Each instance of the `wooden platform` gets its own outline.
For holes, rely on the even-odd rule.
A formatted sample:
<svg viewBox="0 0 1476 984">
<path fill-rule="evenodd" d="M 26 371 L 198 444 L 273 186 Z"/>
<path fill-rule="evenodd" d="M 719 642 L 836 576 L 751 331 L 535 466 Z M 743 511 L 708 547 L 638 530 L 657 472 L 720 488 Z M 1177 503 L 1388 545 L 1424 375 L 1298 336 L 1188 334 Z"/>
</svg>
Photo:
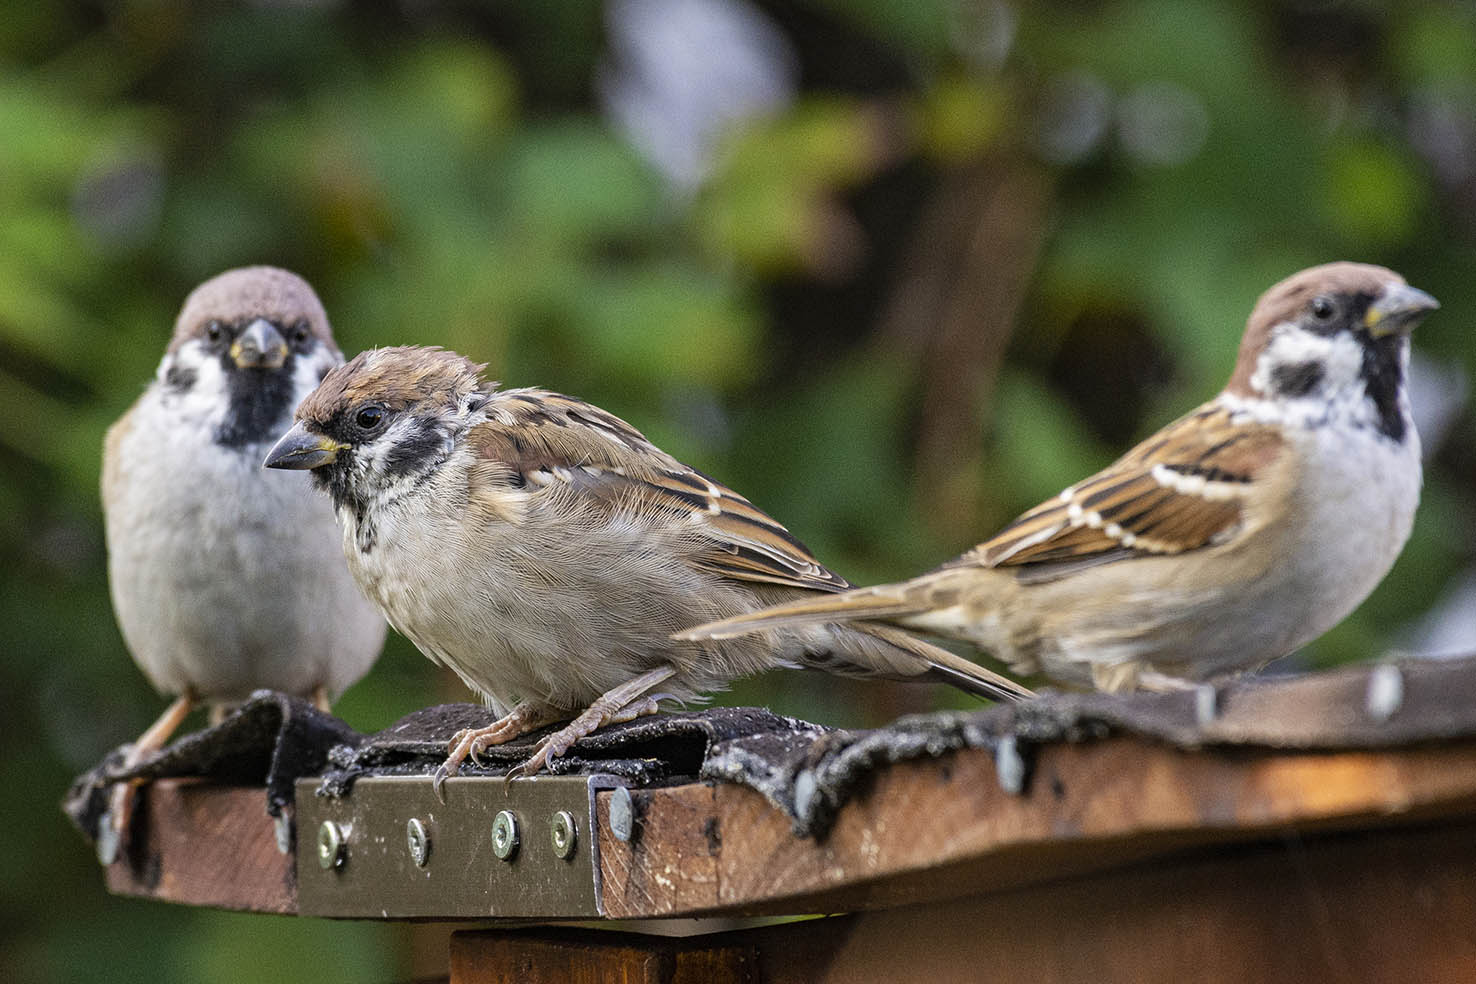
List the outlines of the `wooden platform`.
<svg viewBox="0 0 1476 984">
<path fill-rule="evenodd" d="M 569 930 L 459 933 L 452 950 L 452 980 L 597 980 L 575 967 L 628 967 L 628 980 L 807 981 L 981 979 L 1058 981 L 1251 980 L 1261 981 L 1476 980 L 1476 739 L 1464 739 L 1381 752 L 1178 751 L 1138 737 L 1041 748 L 1023 795 L 1004 791 L 989 752 L 969 751 L 888 768 L 843 812 L 823 842 L 795 838 L 788 820 L 748 788 L 699 784 L 629 792 L 633 824 L 611 826 L 611 802 L 627 793 L 605 789 L 592 793 L 593 838 L 581 816 L 578 850 L 591 852 L 595 920 L 854 913 L 845 917 L 679 941 Z M 340 870 L 318 866 L 313 831 L 299 830 L 298 857 L 281 854 L 261 791 L 170 780 L 146 789 L 132 850 L 106 871 L 110 889 L 121 894 L 255 911 L 315 914 L 301 880 L 340 878 Z M 488 820 L 505 808 L 524 817 L 526 877 L 537 879 L 548 829 L 524 807 L 520 787 L 546 780 L 461 779 L 448 788 L 448 806 L 410 794 L 415 813 L 434 827 L 450 808 L 481 810 Z M 406 816 L 348 822 L 345 873 L 358 857 L 401 850 Z M 488 882 L 484 898 L 456 895 L 435 918 L 487 919 L 499 906 Z M 543 911 L 535 901 L 518 918 L 591 920 L 589 914 Z M 433 850 L 425 869 L 403 864 L 404 878 L 423 877 L 451 855 Z M 510 965 L 527 971 L 511 977 L 486 976 Z M 498 864 L 484 852 L 464 864 Z"/>
</svg>

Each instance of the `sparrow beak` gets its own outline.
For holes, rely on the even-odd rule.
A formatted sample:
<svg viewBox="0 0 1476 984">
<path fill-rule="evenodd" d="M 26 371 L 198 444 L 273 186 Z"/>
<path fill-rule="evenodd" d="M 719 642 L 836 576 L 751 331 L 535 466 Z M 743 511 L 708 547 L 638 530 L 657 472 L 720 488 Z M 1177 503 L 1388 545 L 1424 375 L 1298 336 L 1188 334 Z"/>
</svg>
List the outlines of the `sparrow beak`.
<svg viewBox="0 0 1476 984">
<path fill-rule="evenodd" d="M 1375 338 L 1387 337 L 1396 333 L 1408 333 L 1419 323 L 1428 312 L 1439 308 L 1439 303 L 1429 294 L 1404 284 L 1390 284 L 1368 308 L 1364 320 L 1365 326 Z"/>
<path fill-rule="evenodd" d="M 339 452 L 350 446 L 309 432 L 303 423 L 298 422 L 277 442 L 264 461 L 264 467 L 269 468 L 301 470 L 311 470 L 334 462 Z"/>
<path fill-rule="evenodd" d="M 248 325 L 232 343 L 228 353 L 239 369 L 279 369 L 284 363 L 288 354 L 288 347 L 279 330 L 269 321 L 263 318 L 257 318 Z"/>
</svg>

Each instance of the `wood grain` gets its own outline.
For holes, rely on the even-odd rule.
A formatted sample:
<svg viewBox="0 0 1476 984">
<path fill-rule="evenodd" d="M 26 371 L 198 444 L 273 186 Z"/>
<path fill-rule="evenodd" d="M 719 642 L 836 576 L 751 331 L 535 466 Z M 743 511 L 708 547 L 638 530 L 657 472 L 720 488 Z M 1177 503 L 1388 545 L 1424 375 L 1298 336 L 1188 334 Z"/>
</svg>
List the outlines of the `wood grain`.
<svg viewBox="0 0 1476 984">
<path fill-rule="evenodd" d="M 1002 791 L 989 753 L 971 751 L 888 769 L 843 810 L 829 836 L 820 844 L 793 836 L 788 821 L 757 794 L 741 787 L 697 785 L 634 793 L 639 834 L 628 844 L 615 840 L 606 821 L 609 793 L 601 793 L 597 808 L 605 912 L 615 919 L 677 915 L 824 912 L 871 908 L 1012 888 L 1080 872 L 1103 869 L 1205 843 L 1231 843 L 1291 830 L 1350 829 L 1476 811 L 1476 747 L 1466 744 L 1383 753 L 1290 754 L 1254 751 L 1185 753 L 1131 738 L 1043 749 L 1025 796 Z"/>
<path fill-rule="evenodd" d="M 614 981 L 624 984 L 759 984 L 757 953 L 738 939 L 717 943 L 701 937 L 678 939 L 584 930 L 566 930 L 553 933 L 546 931 L 494 932 L 459 932 L 451 940 L 451 984 L 603 984 Z"/>
<path fill-rule="evenodd" d="M 1439 818 L 1476 818 L 1476 740 L 1384 752 L 1293 754 L 1264 751 L 1178 751 L 1136 738 L 1041 749 L 1024 796 L 1002 791 L 989 753 L 973 750 L 882 771 L 840 814 L 830 835 L 820 842 L 794 837 L 787 820 L 756 793 L 740 787 L 699 784 L 632 792 L 638 824 L 631 843 L 620 842 L 608 830 L 608 792 L 596 798 L 602 906 L 609 918 L 841 912 L 994 894 L 1206 847 L 1234 852 L 1236 844 L 1291 835 L 1310 838 L 1333 832 L 1402 827 Z M 144 788 L 129 851 L 107 871 L 108 886 L 117 893 L 197 905 L 282 913 L 298 911 L 293 859 L 279 854 L 261 790 L 166 780 Z M 448 911 L 445 918 L 472 916 Z"/>
<path fill-rule="evenodd" d="M 616 933 L 559 930 L 459 933 L 453 938 L 453 984 L 498 981 L 590 980 L 675 981 L 673 955 L 703 969 L 701 981 L 760 980 L 767 984 L 963 984 L 980 981 L 1029 981 L 1044 984 L 1178 984 L 1189 981 L 1277 984 L 1457 984 L 1476 978 L 1476 825 L 1469 821 L 1326 835 L 1307 839 L 1293 834 L 1230 848 L 1212 844 L 1118 870 L 981 895 L 675 940 Z"/>
<path fill-rule="evenodd" d="M 273 819 L 267 815 L 265 793 L 259 788 L 223 786 L 192 780 L 170 779 L 144 785 L 140 790 L 130 835 L 118 860 L 106 869 L 107 886 L 111 892 L 197 906 L 276 913 L 296 913 L 296 879 L 293 857 L 278 852 Z"/>
</svg>

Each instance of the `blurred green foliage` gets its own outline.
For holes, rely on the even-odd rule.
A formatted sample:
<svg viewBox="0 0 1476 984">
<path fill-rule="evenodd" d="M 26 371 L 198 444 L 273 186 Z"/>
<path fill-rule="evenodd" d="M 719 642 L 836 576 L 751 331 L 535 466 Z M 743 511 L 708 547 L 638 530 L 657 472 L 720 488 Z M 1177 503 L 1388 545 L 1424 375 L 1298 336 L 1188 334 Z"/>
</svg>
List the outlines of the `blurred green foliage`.
<svg viewBox="0 0 1476 984">
<path fill-rule="evenodd" d="M 345 351 L 398 342 L 438 343 L 487 361 L 495 378 L 571 391 L 623 415 L 672 452 L 740 489 L 785 522 L 831 565 L 859 582 L 910 575 L 953 555 L 1220 387 L 1255 295 L 1296 268 L 1340 257 L 1386 263 L 1445 304 L 1415 340 L 1426 364 L 1458 398 L 1476 360 L 1476 15 L 1463 3 L 1125 0 L 1011 5 L 991 0 L 834 0 L 760 7 L 788 37 L 799 83 L 792 99 L 720 135 L 697 187 L 669 182 L 601 111 L 599 79 L 621 68 L 607 41 L 618 2 L 195 5 L 167 0 L 8 3 L 0 18 L 0 404 L 12 408 L 0 433 L 0 617 L 7 630 L 0 765 L 10 849 L 0 854 L 0 976 L 7 980 L 145 979 L 390 980 L 412 972 L 402 929 L 197 912 L 106 898 L 90 856 L 55 810 L 69 777 L 141 730 L 163 706 L 128 660 L 108 607 L 96 488 L 101 435 L 148 381 L 182 297 L 197 282 L 231 266 L 264 261 L 298 270 L 320 289 Z M 1411 544 L 1371 601 L 1301 658 L 1316 665 L 1377 656 L 1396 643 L 1473 560 L 1476 452 L 1470 409 L 1455 398 L 1450 429 L 1430 435 L 1425 499 Z M 838 724 L 869 723 L 959 697 L 773 675 L 729 695 Z M 375 671 L 341 701 L 340 714 L 365 730 L 458 692 L 399 639 Z"/>
</svg>

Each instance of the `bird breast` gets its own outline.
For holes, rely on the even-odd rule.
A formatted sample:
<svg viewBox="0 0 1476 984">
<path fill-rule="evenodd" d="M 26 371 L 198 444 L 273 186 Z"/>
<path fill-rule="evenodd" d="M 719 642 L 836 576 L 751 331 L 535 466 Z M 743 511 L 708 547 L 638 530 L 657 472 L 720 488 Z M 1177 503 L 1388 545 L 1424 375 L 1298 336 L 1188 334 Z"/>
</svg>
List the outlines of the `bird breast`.
<svg viewBox="0 0 1476 984">
<path fill-rule="evenodd" d="M 111 589 L 121 629 L 136 660 L 158 689 L 172 694 L 188 689 L 205 698 L 240 699 L 262 686 L 305 695 L 321 684 L 336 694 L 366 671 L 383 644 L 383 622 L 357 589 L 334 549 L 332 508 L 298 474 L 269 472 L 260 467 L 269 443 L 228 449 L 214 442 L 212 420 L 181 418 L 152 388 L 135 404 L 108 469 L 115 475 L 106 514 Z"/>
</svg>

